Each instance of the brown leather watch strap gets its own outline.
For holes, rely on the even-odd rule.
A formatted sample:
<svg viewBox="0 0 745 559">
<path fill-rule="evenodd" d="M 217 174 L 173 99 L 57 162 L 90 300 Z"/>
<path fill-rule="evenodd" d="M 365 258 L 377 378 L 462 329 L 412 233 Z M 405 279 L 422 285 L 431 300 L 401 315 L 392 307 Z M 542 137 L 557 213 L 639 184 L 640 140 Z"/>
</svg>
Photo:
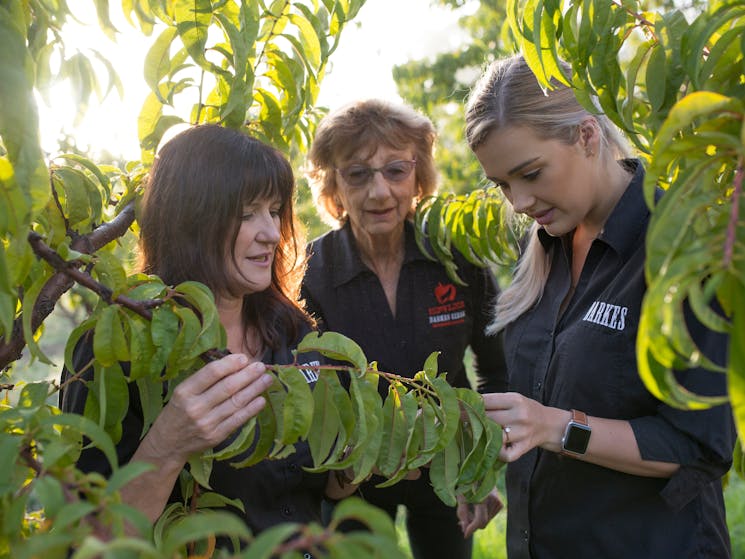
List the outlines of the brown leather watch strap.
<svg viewBox="0 0 745 559">
<path fill-rule="evenodd" d="M 585 425 L 589 425 L 588 422 L 586 413 L 575 409 L 571 409 L 572 417 L 572 421 Z"/>
</svg>

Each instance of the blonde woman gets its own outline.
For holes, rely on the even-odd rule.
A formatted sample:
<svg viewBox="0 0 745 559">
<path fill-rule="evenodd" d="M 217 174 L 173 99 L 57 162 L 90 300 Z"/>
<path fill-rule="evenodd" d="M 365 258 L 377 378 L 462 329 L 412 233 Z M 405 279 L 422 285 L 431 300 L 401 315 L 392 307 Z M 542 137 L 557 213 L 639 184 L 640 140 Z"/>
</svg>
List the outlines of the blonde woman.
<svg viewBox="0 0 745 559">
<path fill-rule="evenodd" d="M 512 284 L 499 295 L 491 331 L 503 333 L 511 393 L 485 395 L 487 413 L 505 429 L 501 458 L 507 462 L 508 552 L 509 558 L 725 558 L 731 555 L 720 480 L 729 468 L 735 436 L 730 410 L 727 406 L 701 411 L 676 410 L 655 399 L 644 387 L 637 372 L 635 345 L 641 303 L 646 289 L 644 274 L 645 234 L 650 215 L 642 194 L 644 171 L 639 160 L 632 159 L 622 137 L 606 117 L 586 111 L 577 101 L 571 89 L 560 85 L 545 94 L 523 59 L 517 56 L 493 62 L 472 92 L 466 110 L 466 138 L 489 179 L 499 186 L 514 210 L 535 220 Z M 678 373 L 679 380 L 698 393 L 724 394 L 725 376 L 694 369 Z M 723 364 L 728 340 L 705 329 L 691 317 L 689 327 L 702 352 Z"/>
</svg>

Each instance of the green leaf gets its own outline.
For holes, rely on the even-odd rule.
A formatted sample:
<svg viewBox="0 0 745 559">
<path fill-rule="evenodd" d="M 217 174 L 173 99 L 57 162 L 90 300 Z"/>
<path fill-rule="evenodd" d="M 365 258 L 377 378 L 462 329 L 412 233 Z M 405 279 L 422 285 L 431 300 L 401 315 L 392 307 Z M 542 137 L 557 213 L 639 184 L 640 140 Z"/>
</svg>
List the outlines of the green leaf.
<svg viewBox="0 0 745 559">
<path fill-rule="evenodd" d="M 88 418 L 78 414 L 60 414 L 43 419 L 40 424 L 45 427 L 54 425 L 67 426 L 73 428 L 91 440 L 95 447 L 101 450 L 109 462 L 113 470 L 118 469 L 118 461 L 116 452 L 110 436 L 99 426 Z"/>
<path fill-rule="evenodd" d="M 655 139 L 653 147 L 655 153 L 664 151 L 673 140 L 678 131 L 690 125 L 696 118 L 729 108 L 736 110 L 742 105 L 738 101 L 717 93 L 700 91 L 692 93 L 686 96 L 673 106 L 658 133 Z"/>
<path fill-rule="evenodd" d="M 409 433 L 409 419 L 403 408 L 403 400 L 406 393 L 404 387 L 394 381 L 389 387 L 389 391 L 383 407 L 382 418 L 383 416 L 382 431 L 386 434 L 381 443 L 377 463 L 382 476 L 389 477 L 400 468 L 404 459 Z M 412 424 L 415 418 L 411 417 Z"/>
<path fill-rule="evenodd" d="M 331 522 L 331 526 L 338 526 L 342 521 L 354 519 L 367 525 L 373 533 L 386 536 L 395 539 L 396 533 L 394 525 L 389 516 L 379 508 L 375 507 L 358 497 L 350 497 L 340 502 L 333 510 Z"/>
<path fill-rule="evenodd" d="M 48 365 L 55 365 L 43 352 L 36 342 L 35 331 L 33 331 L 32 322 L 33 310 L 41 290 L 52 275 L 48 268 L 44 267 L 43 272 L 35 278 L 32 285 L 24 291 L 22 309 L 23 307 L 22 320 L 23 332 L 26 343 L 32 357 L 33 357 Z"/>
<path fill-rule="evenodd" d="M 15 464 L 22 442 L 22 437 L 0 432 L 0 497 L 16 489 L 13 480 L 15 472 Z"/>
<path fill-rule="evenodd" d="M 0 111 L 0 136 L 14 171 L 14 180 L 24 197 L 24 207 L 13 208 L 17 213 L 23 216 L 22 223 L 26 224 L 30 222 L 31 214 L 40 211 L 45 205 L 49 195 L 46 169 L 40 145 L 38 116 L 33 94 L 34 64 L 26 47 L 26 41 L 20 30 L 26 28 L 26 22 L 20 20 L 20 11 L 13 17 L 3 4 L 0 8 L 0 87 L 0 106 L 6 109 Z"/>
<path fill-rule="evenodd" d="M 301 529 L 297 524 L 283 523 L 269 528 L 261 532 L 251 544 L 248 559 L 272 559 L 275 555 L 275 551 L 281 544 L 290 539 Z"/>
<path fill-rule="evenodd" d="M 98 363 L 104 367 L 112 365 L 117 362 L 116 355 L 117 351 L 116 346 L 126 342 L 118 316 L 118 308 L 112 304 L 103 308 L 98 317 L 95 327 L 93 341 L 93 348 L 95 357 Z"/>
<path fill-rule="evenodd" d="M 313 389 L 313 412 L 311 425 L 308 434 L 308 442 L 314 466 L 322 464 L 329 456 L 334 443 L 340 435 L 341 421 L 334 400 L 333 390 L 328 375 L 320 375 Z"/>
<path fill-rule="evenodd" d="M 312 422 L 314 410 L 314 401 L 312 392 L 303 374 L 295 367 L 280 367 L 278 373 L 278 377 L 287 390 L 287 395 L 284 401 L 283 412 L 283 432 L 280 442 L 289 445 L 306 438 Z"/>
<path fill-rule="evenodd" d="M 163 556 L 168 557 L 175 556 L 178 550 L 187 543 L 207 538 L 214 535 L 230 535 L 247 538 L 250 533 L 244 522 L 234 515 L 218 511 L 205 511 L 195 515 L 187 516 L 175 521 L 166 534 L 162 547 Z"/>
<path fill-rule="evenodd" d="M 217 460 L 225 460 L 236 456 L 246 451 L 253 444 L 256 433 L 255 429 L 256 425 L 256 418 L 253 417 L 241 427 L 238 433 L 228 445 L 218 450 L 213 450 L 204 454 L 205 457 Z"/>
<path fill-rule="evenodd" d="M 354 483 L 359 483 L 368 477 L 376 463 L 382 439 L 382 404 L 377 388 L 377 375 L 369 374 L 362 377 L 352 376 L 350 391 L 357 421 L 351 442 L 354 449 L 346 459 L 339 464 L 352 465 L 354 469 Z"/>
<path fill-rule="evenodd" d="M 50 520 L 54 518 L 65 503 L 65 495 L 59 480 L 47 475 L 36 479 L 33 485 L 33 492 L 36 497 L 44 508 L 44 515 Z"/>
<path fill-rule="evenodd" d="M 162 96 L 159 85 L 162 78 L 166 76 L 172 70 L 170 52 L 171 46 L 178 33 L 177 29 L 172 27 L 166 27 L 161 33 L 151 47 L 146 56 L 144 64 L 144 74 L 145 82 L 150 86 L 151 90 L 158 100 L 163 104 L 168 104 L 168 101 Z"/>
<path fill-rule="evenodd" d="M 144 436 L 147 431 L 157 418 L 163 408 L 163 399 L 164 387 L 159 377 L 153 378 L 146 377 L 137 379 L 136 384 L 140 399 L 143 416 L 143 431 L 140 437 Z"/>
<path fill-rule="evenodd" d="M 357 343 L 343 335 L 335 332 L 326 332 L 322 334 L 311 332 L 304 337 L 297 348 L 297 353 L 302 353 L 316 351 L 329 358 L 352 363 L 358 371 L 365 372 L 368 367 L 368 361 L 361 348 Z"/>
<path fill-rule="evenodd" d="M 150 330 L 153 342 L 157 349 L 150 367 L 151 374 L 156 375 L 160 373 L 164 366 L 179 333 L 179 319 L 172 309 L 164 306 L 160 306 L 153 310 Z"/>
<path fill-rule="evenodd" d="M 130 345 L 129 352 L 132 357 L 130 365 L 130 379 L 135 381 L 145 376 L 149 373 L 149 364 L 156 349 L 151 337 L 150 330 L 151 326 L 150 322 L 138 315 L 127 314 L 127 321 L 130 340 Z"/>
<path fill-rule="evenodd" d="M 68 527 L 73 526 L 78 522 L 93 512 L 96 508 L 95 504 L 85 501 L 78 501 L 67 504 L 60 510 L 58 515 L 54 522 L 54 528 L 58 531 L 63 531 Z"/>
<path fill-rule="evenodd" d="M 189 54 L 199 65 L 208 70 L 212 67 L 205 57 L 205 49 L 212 17 L 212 8 L 210 0 L 176 0 L 173 4 L 173 11 L 178 33 Z"/>
<path fill-rule="evenodd" d="M 152 471 L 155 467 L 153 464 L 135 461 L 126 464 L 112 474 L 106 486 L 106 493 L 111 494 L 122 489 L 125 485 L 147 472 Z"/>
<path fill-rule="evenodd" d="M 99 422 L 111 436 L 115 443 L 118 443 L 122 433 L 122 422 L 129 408 L 129 395 L 126 378 L 119 363 L 116 362 L 112 365 L 105 367 L 98 363 L 94 364 L 94 380 L 89 386 L 89 392 L 84 415 L 91 418 L 96 417 L 98 411 Z"/>
<path fill-rule="evenodd" d="M 454 437 L 444 449 L 436 454 L 432 460 L 430 468 L 430 478 L 435 493 L 445 504 L 452 507 L 456 505 L 455 488 L 459 467 L 459 462 L 460 456 L 457 442 Z"/>
<path fill-rule="evenodd" d="M 284 392 L 283 388 L 277 379 L 274 384 L 267 392 L 266 397 L 266 405 L 256 417 L 258 433 L 258 438 L 251 453 L 240 461 L 230 463 L 234 468 L 241 468 L 248 467 L 257 463 L 266 458 L 270 451 L 273 445 L 277 431 L 277 418 L 278 413 L 275 409 L 276 398 L 273 395 L 279 391 Z"/>
<path fill-rule="evenodd" d="M 745 296 L 743 296 L 745 289 L 741 279 L 730 278 L 727 286 L 735 309 L 732 321 L 732 334 L 729 346 L 729 361 L 727 369 L 727 376 L 730 400 L 739 438 L 745 441 L 745 342 L 745 311 Z"/>
<path fill-rule="evenodd" d="M 300 41 L 303 48 L 299 53 L 303 58 L 308 60 L 308 65 L 311 69 L 321 66 L 321 45 L 316 31 L 310 22 L 304 17 L 298 14 L 289 13 L 288 19 L 296 26 L 299 32 Z"/>
<path fill-rule="evenodd" d="M 208 458 L 201 454 L 191 455 L 188 461 L 189 471 L 199 485 L 206 488 L 211 489 L 209 481 L 212 471 L 213 459 Z"/>
</svg>

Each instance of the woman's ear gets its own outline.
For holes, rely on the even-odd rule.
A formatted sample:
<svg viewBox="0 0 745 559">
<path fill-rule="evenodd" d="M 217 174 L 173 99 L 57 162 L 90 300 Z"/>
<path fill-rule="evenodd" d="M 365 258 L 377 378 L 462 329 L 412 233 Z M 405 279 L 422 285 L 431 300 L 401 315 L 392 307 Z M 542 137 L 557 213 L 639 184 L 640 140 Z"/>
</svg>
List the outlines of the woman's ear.
<svg viewBox="0 0 745 559">
<path fill-rule="evenodd" d="M 580 127 L 580 132 L 579 136 L 580 146 L 584 149 L 586 156 L 591 157 L 597 152 L 600 145 L 600 129 L 597 120 L 592 117 L 588 117 L 581 122 Z"/>
</svg>

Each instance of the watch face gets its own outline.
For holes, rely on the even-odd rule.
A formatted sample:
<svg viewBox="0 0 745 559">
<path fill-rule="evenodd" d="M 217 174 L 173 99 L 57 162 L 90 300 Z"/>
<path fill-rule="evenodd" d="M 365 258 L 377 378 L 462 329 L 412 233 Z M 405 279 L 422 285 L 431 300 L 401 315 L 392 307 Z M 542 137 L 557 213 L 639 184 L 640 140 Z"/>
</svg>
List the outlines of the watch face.
<svg viewBox="0 0 745 559">
<path fill-rule="evenodd" d="M 588 445 L 591 433 L 591 429 L 587 426 L 582 425 L 575 423 L 570 423 L 567 428 L 566 434 L 563 443 L 564 450 L 578 454 L 584 454 Z"/>
</svg>

